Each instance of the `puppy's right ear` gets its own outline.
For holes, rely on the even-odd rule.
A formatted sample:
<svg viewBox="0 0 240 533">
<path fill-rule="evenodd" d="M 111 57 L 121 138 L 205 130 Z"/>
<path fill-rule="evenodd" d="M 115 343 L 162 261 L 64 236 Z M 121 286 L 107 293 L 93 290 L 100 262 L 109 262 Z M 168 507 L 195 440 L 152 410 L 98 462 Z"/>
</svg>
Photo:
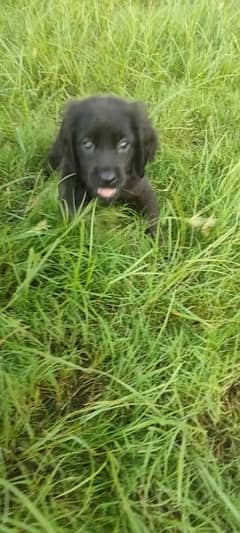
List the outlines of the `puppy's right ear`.
<svg viewBox="0 0 240 533">
<path fill-rule="evenodd" d="M 76 124 L 75 126 L 76 118 L 76 102 L 71 102 L 67 104 L 67 105 L 64 111 L 63 117 L 59 133 L 59 137 L 62 153 L 61 157 L 65 160 L 69 169 L 72 173 L 76 172 L 76 167 L 75 144 L 75 134 Z"/>
<path fill-rule="evenodd" d="M 65 108 L 59 130 L 56 138 L 50 149 L 44 169 L 44 174 L 48 177 L 52 171 L 59 170 L 64 160 L 64 165 L 68 167 L 72 173 L 76 171 L 75 167 L 74 144 L 74 130 L 75 126 L 74 122 L 75 112 L 75 102 L 70 102 Z"/>
</svg>

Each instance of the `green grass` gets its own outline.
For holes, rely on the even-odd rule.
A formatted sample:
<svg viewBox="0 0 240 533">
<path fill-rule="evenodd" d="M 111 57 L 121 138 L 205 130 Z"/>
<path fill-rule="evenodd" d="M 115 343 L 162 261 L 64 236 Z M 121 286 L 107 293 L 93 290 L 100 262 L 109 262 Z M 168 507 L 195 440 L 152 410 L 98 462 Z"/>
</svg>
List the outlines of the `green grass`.
<svg viewBox="0 0 240 533">
<path fill-rule="evenodd" d="M 240 208 L 239 165 L 240 2 L 215 0 L 183 1 L 49 0 L 5 0 L 0 16 L 0 159 L 0 245 L 1 249 L 0 282 L 1 314 L 0 391 L 1 427 L 0 486 L 1 532 L 67 533 L 232 532 L 240 531 L 240 430 L 240 295 L 240 237 L 239 226 Z M 149 169 L 161 206 L 160 230 L 165 238 L 160 247 L 144 236 L 144 222 L 125 207 L 105 209 L 94 204 L 69 224 L 61 218 L 56 202 L 56 179 L 44 183 L 40 168 L 67 98 L 105 92 L 147 101 L 154 124 L 161 134 L 162 149 Z"/>
</svg>

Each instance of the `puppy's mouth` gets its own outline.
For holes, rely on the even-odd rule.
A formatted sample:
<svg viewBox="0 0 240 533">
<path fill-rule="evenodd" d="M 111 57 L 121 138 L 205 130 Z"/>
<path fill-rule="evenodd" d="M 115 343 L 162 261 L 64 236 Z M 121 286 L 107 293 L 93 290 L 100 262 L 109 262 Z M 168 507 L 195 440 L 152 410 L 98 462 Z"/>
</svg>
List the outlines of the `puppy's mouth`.
<svg viewBox="0 0 240 533">
<path fill-rule="evenodd" d="M 115 197 L 118 192 L 118 190 L 117 188 L 99 187 L 97 190 L 97 195 L 102 198 L 108 200 L 109 200 Z"/>
</svg>

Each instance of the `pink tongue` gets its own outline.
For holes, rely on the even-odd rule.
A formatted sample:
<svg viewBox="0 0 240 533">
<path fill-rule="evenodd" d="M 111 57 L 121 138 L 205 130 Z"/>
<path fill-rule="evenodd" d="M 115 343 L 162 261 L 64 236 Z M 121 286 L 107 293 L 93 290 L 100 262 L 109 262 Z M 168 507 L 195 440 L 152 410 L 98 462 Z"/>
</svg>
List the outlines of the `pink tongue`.
<svg viewBox="0 0 240 533">
<path fill-rule="evenodd" d="M 110 198 L 112 197 L 116 194 L 117 190 L 116 188 L 109 188 L 99 187 L 97 190 L 98 195 L 104 198 Z"/>
</svg>

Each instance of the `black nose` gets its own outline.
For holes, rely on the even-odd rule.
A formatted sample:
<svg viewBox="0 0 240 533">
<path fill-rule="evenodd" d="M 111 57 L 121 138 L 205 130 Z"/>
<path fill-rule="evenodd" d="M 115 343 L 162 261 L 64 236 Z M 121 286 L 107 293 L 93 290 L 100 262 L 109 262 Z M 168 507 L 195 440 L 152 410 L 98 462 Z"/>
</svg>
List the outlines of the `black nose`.
<svg viewBox="0 0 240 533">
<path fill-rule="evenodd" d="M 115 171 L 113 170 L 104 170 L 100 172 L 99 177 L 102 183 L 109 186 L 110 185 L 115 185 L 117 181 L 117 177 Z"/>
</svg>

